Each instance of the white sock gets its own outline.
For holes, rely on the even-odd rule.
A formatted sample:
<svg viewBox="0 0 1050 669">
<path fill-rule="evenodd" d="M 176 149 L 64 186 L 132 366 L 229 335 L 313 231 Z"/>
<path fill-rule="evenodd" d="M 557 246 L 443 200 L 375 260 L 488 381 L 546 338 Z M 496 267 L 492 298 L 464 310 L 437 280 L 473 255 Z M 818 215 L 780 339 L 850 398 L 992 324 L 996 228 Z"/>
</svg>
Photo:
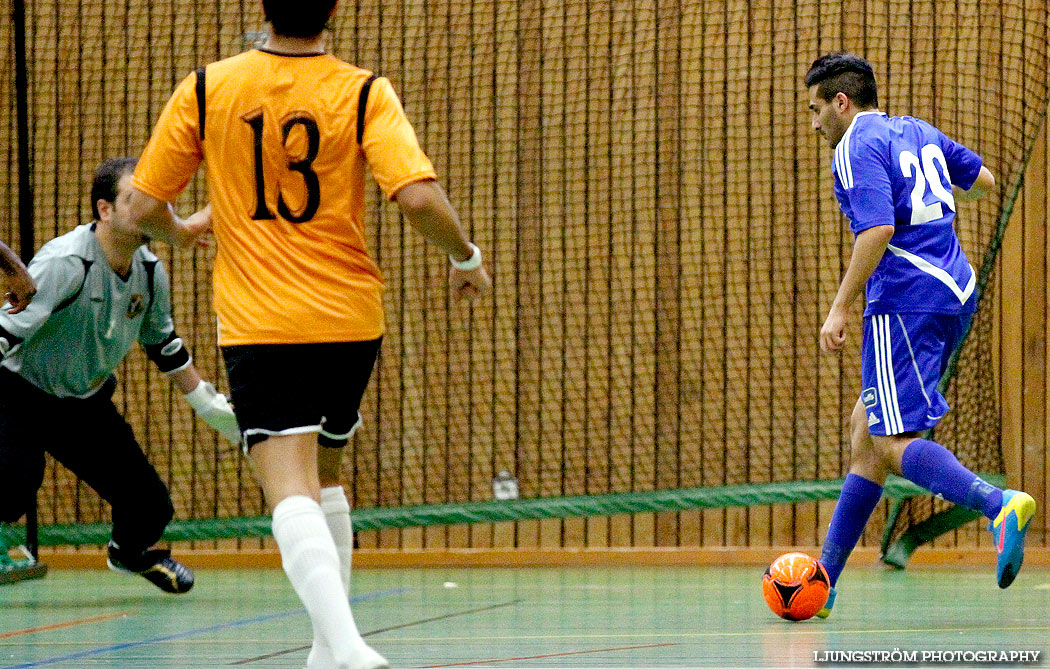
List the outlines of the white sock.
<svg viewBox="0 0 1050 669">
<path fill-rule="evenodd" d="M 353 535 L 349 501 L 342 486 L 334 486 L 321 489 L 320 499 L 326 522 L 334 541 L 339 558 L 341 575 L 345 592 L 349 592 L 352 559 Z"/>
<path fill-rule="evenodd" d="M 349 592 L 353 536 L 349 502 L 342 486 L 321 488 L 321 506 L 329 530 L 332 535 L 339 558 L 340 570 L 344 592 Z M 307 669 L 324 666 L 330 661 L 330 651 L 319 634 L 315 631 L 312 648 L 307 663 Z"/>
<path fill-rule="evenodd" d="M 331 654 L 336 667 L 349 667 L 353 657 L 365 644 L 354 622 L 345 591 L 340 588 L 342 583 L 339 570 L 339 558 L 319 504 L 307 496 L 292 496 L 281 501 L 273 511 L 273 534 L 282 555 L 282 565 L 293 587 L 307 610 L 315 631 Z"/>
</svg>

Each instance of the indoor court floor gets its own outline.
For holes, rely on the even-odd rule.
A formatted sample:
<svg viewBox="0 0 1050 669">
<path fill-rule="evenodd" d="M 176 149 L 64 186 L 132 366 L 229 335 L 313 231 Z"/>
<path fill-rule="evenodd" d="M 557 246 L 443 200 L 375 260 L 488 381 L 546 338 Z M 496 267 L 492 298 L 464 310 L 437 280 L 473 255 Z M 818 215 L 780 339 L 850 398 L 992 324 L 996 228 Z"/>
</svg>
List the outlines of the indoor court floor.
<svg viewBox="0 0 1050 669">
<path fill-rule="evenodd" d="M 397 667 L 790 667 L 837 666 L 814 661 L 824 651 L 900 650 L 913 651 L 1039 650 L 1045 663 L 1050 644 L 1050 569 L 1025 569 L 1010 590 L 999 591 L 989 568 L 959 570 L 915 568 L 900 572 L 865 566 L 852 568 L 843 576 L 835 611 L 829 619 L 790 623 L 772 615 L 761 598 L 760 567 L 587 568 L 354 570 L 352 601 L 358 625 L 370 643 Z M 311 638 L 308 620 L 281 570 L 198 570 L 195 590 L 183 596 L 164 595 L 144 581 L 102 571 L 52 571 L 45 579 L 0 586 L 0 667 L 57 667 L 188 668 L 207 667 L 303 667 Z"/>
</svg>

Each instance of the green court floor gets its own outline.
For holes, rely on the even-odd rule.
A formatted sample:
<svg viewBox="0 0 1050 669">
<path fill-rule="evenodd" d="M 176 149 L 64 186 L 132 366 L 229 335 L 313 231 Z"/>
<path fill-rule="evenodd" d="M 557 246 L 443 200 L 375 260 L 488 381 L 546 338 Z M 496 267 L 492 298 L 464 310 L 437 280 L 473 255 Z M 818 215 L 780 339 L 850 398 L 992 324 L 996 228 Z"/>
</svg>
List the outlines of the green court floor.
<svg viewBox="0 0 1050 669">
<path fill-rule="evenodd" d="M 361 631 L 397 667 L 789 667 L 834 666 L 814 663 L 815 652 L 854 650 L 965 651 L 1040 650 L 1043 661 L 1050 648 L 1050 570 L 1027 569 L 1009 590 L 999 591 L 989 570 L 914 569 L 899 573 L 865 566 L 846 571 L 832 618 L 791 624 L 770 614 L 760 594 L 760 567 L 651 568 L 355 570 L 353 582 L 354 611 Z M 308 620 L 280 570 L 239 571 L 199 570 L 195 590 L 181 597 L 163 595 L 143 580 L 100 571 L 53 571 L 45 579 L 0 586 L 0 667 L 123 667 L 144 669 L 214 667 L 304 667 L 310 635 Z"/>
</svg>

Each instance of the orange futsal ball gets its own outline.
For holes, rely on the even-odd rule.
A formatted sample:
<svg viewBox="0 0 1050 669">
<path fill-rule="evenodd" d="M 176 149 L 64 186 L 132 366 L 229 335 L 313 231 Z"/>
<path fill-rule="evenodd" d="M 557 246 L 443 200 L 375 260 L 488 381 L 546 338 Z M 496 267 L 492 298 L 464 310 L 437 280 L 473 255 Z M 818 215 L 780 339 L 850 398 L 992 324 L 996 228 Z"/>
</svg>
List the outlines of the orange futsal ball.
<svg viewBox="0 0 1050 669">
<path fill-rule="evenodd" d="M 823 608 L 829 596 L 830 584 L 827 573 L 817 560 L 803 553 L 793 552 L 778 557 L 766 570 L 763 576 L 762 585 L 764 599 L 771 610 L 780 617 L 793 621 L 800 621 L 813 617 Z"/>
</svg>

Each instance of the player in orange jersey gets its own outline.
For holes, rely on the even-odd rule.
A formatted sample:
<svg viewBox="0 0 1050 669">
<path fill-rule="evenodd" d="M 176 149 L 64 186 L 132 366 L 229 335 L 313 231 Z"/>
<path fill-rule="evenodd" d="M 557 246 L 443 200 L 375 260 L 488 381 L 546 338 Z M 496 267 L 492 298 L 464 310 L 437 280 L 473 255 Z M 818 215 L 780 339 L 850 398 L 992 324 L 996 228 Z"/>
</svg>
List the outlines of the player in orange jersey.
<svg viewBox="0 0 1050 669">
<path fill-rule="evenodd" d="M 358 406 L 372 370 L 384 329 L 381 273 L 366 250 L 364 182 L 366 166 L 388 198 L 395 200 L 412 226 L 451 256 L 450 285 L 456 297 L 474 298 L 491 288 L 479 249 L 469 242 L 389 82 L 324 52 L 323 30 L 337 0 L 262 0 L 271 33 L 263 47 L 203 67 L 185 79 L 167 103 L 134 175 L 133 215 L 149 236 L 188 247 L 210 226 L 215 235 L 214 302 L 235 411 L 273 517 L 273 529 L 287 574 L 312 618 L 315 636 L 307 667 L 383 667 L 387 662 L 361 640 L 347 602 L 352 537 L 348 501 L 338 481 L 342 448 L 360 423 Z M 202 161 L 206 166 L 212 217 L 197 225 L 178 219 L 168 205 L 184 188 Z"/>
</svg>

